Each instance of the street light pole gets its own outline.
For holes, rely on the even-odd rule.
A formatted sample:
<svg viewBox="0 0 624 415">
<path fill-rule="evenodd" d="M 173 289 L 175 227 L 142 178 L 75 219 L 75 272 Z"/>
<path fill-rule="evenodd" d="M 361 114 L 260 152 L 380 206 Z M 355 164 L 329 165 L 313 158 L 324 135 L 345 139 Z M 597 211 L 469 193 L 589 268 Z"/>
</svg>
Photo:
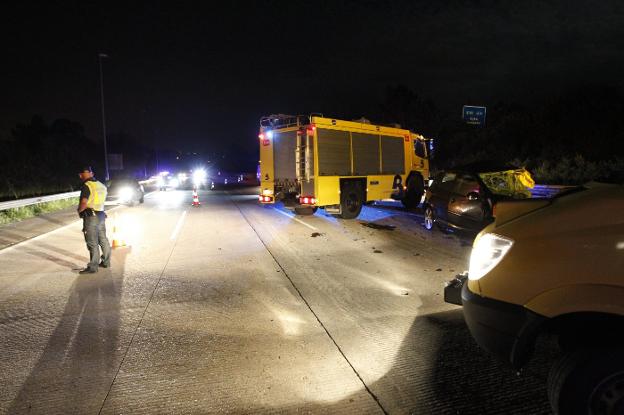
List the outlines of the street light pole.
<svg viewBox="0 0 624 415">
<path fill-rule="evenodd" d="M 102 118 L 103 134 L 104 150 L 105 172 L 105 180 L 107 181 L 110 179 L 109 174 L 108 156 L 107 149 L 106 124 L 105 117 L 104 94 L 103 77 L 102 58 L 108 58 L 108 55 L 102 53 L 98 53 L 100 74 L 101 104 Z"/>
</svg>

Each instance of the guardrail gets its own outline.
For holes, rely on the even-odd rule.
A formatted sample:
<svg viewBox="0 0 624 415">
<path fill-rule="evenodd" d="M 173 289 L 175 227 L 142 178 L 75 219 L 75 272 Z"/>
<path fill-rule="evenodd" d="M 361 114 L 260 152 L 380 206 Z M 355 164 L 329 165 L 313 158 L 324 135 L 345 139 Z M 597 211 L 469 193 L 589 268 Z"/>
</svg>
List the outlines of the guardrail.
<svg viewBox="0 0 624 415">
<path fill-rule="evenodd" d="M 74 192 L 70 192 L 38 197 L 2 202 L 0 202 L 0 211 L 17 208 L 28 206 L 36 204 L 66 199 L 79 196 L 80 192 L 76 191 Z M 554 196 L 558 193 L 570 187 L 571 186 L 541 185 L 537 185 L 530 191 L 533 198 L 549 198 Z M 147 184 L 151 182 L 149 179 L 144 181 L 140 181 L 141 184 Z"/>
<path fill-rule="evenodd" d="M 548 185 L 535 185 L 533 189 L 530 189 L 532 198 L 551 198 L 560 192 L 567 189 L 572 186 Z"/>
<path fill-rule="evenodd" d="M 48 202 L 76 197 L 79 197 L 81 191 L 75 191 L 73 192 L 69 192 L 45 196 L 23 199 L 16 200 L 3 202 L 0 202 L 0 211 L 17 208 Z"/>
<path fill-rule="evenodd" d="M 14 200 L 10 201 L 0 202 L 0 211 L 24 207 L 58 200 L 62 200 L 75 197 L 79 197 L 81 191 L 75 191 L 73 192 L 68 192 L 45 196 Z M 140 184 L 145 185 L 154 181 L 147 179 L 149 180 L 139 181 Z"/>
</svg>

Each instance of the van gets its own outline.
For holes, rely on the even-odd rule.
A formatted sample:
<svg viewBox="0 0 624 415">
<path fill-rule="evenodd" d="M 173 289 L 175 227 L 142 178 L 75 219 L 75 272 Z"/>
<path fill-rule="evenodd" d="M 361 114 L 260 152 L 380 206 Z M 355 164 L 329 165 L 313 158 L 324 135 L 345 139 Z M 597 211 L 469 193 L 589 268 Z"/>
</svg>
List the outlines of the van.
<svg viewBox="0 0 624 415">
<path fill-rule="evenodd" d="M 568 191 L 552 199 L 532 199 L 499 203 L 496 208 L 495 221 L 478 234 L 473 245 L 468 273 L 457 277 L 445 289 L 445 300 L 462 306 L 466 323 L 473 337 L 482 348 L 519 370 L 530 359 L 536 339 L 541 335 L 556 336 L 561 352 L 551 368 L 548 378 L 548 395 L 553 411 L 560 414 L 624 414 L 624 185 L 592 183 Z"/>
</svg>

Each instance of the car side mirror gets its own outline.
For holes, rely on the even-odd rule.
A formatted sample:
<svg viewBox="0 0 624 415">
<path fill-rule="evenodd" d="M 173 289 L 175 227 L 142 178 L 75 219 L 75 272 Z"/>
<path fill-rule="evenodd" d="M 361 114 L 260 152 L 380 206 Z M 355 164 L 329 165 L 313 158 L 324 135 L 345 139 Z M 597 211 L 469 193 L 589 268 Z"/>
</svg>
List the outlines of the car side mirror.
<svg viewBox="0 0 624 415">
<path fill-rule="evenodd" d="M 479 200 L 480 198 L 480 197 L 479 193 L 475 192 L 469 192 L 467 195 L 467 199 L 473 201 Z"/>
</svg>

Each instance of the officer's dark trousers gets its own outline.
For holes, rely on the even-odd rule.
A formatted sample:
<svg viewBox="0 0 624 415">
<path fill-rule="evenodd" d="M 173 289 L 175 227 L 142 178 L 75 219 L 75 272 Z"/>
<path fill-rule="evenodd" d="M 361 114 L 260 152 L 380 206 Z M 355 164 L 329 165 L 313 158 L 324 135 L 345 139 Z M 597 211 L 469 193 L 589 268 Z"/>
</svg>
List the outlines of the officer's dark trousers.
<svg viewBox="0 0 624 415">
<path fill-rule="evenodd" d="M 107 266 L 110 265 L 111 247 L 106 235 L 105 218 L 96 215 L 83 218 L 83 231 L 85 239 L 90 255 L 90 261 L 87 267 L 92 270 L 97 270 L 100 261 Z M 102 251 L 102 254 L 100 258 L 100 247 Z"/>
</svg>

